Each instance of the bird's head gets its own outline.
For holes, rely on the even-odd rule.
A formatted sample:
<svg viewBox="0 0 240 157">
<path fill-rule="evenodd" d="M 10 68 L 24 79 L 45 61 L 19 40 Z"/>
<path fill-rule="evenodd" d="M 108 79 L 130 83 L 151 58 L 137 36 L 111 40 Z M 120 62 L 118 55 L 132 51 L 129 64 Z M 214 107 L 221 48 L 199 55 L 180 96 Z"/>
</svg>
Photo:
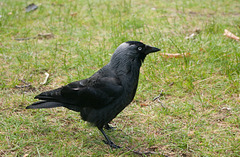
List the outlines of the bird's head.
<svg viewBox="0 0 240 157">
<path fill-rule="evenodd" d="M 128 41 L 123 43 L 116 49 L 116 50 L 113 55 L 111 60 L 119 60 L 132 61 L 137 60 L 141 62 L 142 63 L 147 55 L 154 52 L 160 51 L 160 49 L 155 47 L 150 46 L 138 41 Z"/>
</svg>

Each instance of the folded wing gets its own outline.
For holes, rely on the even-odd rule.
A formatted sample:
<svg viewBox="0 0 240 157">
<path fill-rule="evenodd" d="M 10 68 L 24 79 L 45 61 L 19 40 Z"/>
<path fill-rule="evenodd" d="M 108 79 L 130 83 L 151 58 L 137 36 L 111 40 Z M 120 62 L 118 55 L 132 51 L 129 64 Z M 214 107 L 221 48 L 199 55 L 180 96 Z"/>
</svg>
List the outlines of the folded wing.
<svg viewBox="0 0 240 157">
<path fill-rule="evenodd" d="M 123 88 L 120 81 L 117 78 L 113 77 L 103 77 L 99 78 L 91 78 L 79 81 L 73 82 L 67 85 L 57 89 L 45 92 L 42 93 L 36 96 L 35 99 L 43 100 L 51 102 L 58 102 L 65 105 L 63 105 L 63 106 L 72 108 L 73 107 L 78 107 L 83 108 L 81 107 L 101 108 L 109 104 L 115 99 L 119 97 L 123 91 Z"/>
</svg>

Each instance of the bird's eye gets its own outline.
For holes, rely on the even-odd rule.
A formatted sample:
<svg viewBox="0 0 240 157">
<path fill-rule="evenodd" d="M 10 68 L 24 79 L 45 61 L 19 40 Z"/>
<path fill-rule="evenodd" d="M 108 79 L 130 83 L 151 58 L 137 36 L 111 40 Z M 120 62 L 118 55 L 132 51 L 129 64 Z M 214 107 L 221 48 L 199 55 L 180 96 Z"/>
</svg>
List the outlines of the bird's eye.
<svg viewBox="0 0 240 157">
<path fill-rule="evenodd" d="M 142 49 L 142 47 L 138 47 L 138 50 L 141 51 Z"/>
</svg>

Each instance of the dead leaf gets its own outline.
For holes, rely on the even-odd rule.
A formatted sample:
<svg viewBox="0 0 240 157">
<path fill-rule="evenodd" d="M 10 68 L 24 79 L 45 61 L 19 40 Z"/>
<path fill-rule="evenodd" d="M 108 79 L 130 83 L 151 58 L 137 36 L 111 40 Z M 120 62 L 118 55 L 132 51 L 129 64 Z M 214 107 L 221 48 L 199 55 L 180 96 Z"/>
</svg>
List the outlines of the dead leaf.
<svg viewBox="0 0 240 157">
<path fill-rule="evenodd" d="M 54 38 L 54 35 L 51 33 L 39 33 L 38 35 L 38 39 L 44 39 L 42 38 L 47 39 Z"/>
<path fill-rule="evenodd" d="M 9 12 L 8 15 L 12 15 L 12 12 Z"/>
<path fill-rule="evenodd" d="M 232 33 L 226 29 L 225 28 L 224 33 L 223 35 L 227 36 L 229 38 L 233 39 L 237 41 L 239 41 L 239 37 L 236 36 Z"/>
<path fill-rule="evenodd" d="M 29 5 L 25 8 L 26 13 L 27 12 L 28 12 L 36 10 L 38 7 L 38 6 L 33 3 Z"/>
<path fill-rule="evenodd" d="M 224 107 L 220 109 L 222 110 L 226 110 L 230 111 L 232 109 L 228 107 Z"/>
<path fill-rule="evenodd" d="M 197 34 L 193 33 L 189 36 L 185 37 L 185 39 L 193 39 L 196 35 Z"/>
<path fill-rule="evenodd" d="M 189 131 L 188 133 L 188 137 L 189 135 L 190 137 L 194 135 L 195 131 Z"/>
<path fill-rule="evenodd" d="M 69 14 L 73 17 L 75 17 L 77 14 L 77 12 Z"/>
<path fill-rule="evenodd" d="M 151 151 L 155 151 L 159 148 L 156 146 L 152 146 L 148 149 Z"/>
<path fill-rule="evenodd" d="M 30 154 L 26 154 L 22 157 L 26 157 Z"/>
<path fill-rule="evenodd" d="M 195 31 L 198 35 L 201 31 L 201 29 L 200 28 L 195 28 L 194 33 Z"/>
<path fill-rule="evenodd" d="M 181 53 L 183 54 L 178 53 L 174 54 L 166 53 L 160 53 L 161 56 L 165 58 L 179 58 L 188 57 L 192 54 L 188 53 Z"/>
<path fill-rule="evenodd" d="M 149 105 L 145 103 L 143 103 L 139 105 L 142 107 L 145 107 Z"/>
<path fill-rule="evenodd" d="M 196 37 L 194 36 L 197 36 L 201 31 L 201 29 L 197 28 L 193 31 L 195 32 L 190 35 L 184 38 L 187 39 L 192 39 Z"/>
</svg>

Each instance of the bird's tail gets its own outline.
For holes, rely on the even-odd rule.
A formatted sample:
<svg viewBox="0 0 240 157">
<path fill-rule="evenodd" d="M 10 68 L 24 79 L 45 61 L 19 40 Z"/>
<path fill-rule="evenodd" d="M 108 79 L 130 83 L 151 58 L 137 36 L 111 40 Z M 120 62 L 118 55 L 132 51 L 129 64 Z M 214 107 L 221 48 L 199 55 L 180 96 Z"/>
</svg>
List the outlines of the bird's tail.
<svg viewBox="0 0 240 157">
<path fill-rule="evenodd" d="M 63 105 L 63 104 L 58 102 L 44 101 L 40 101 L 36 102 L 26 107 L 26 109 L 32 109 L 47 108 L 62 107 Z"/>
</svg>

